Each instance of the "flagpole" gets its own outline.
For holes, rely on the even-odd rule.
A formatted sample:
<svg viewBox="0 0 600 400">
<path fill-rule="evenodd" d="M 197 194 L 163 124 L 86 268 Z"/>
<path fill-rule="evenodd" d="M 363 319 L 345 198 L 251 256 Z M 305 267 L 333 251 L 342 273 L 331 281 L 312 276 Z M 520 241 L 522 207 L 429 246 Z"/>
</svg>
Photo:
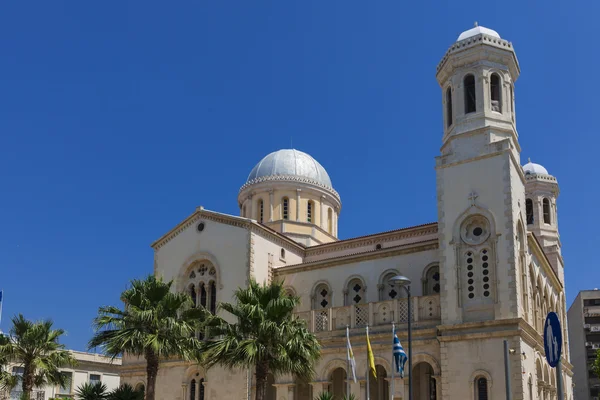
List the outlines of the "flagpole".
<svg viewBox="0 0 600 400">
<path fill-rule="evenodd" d="M 391 369 L 391 377 L 392 381 L 391 388 L 391 394 L 390 396 L 391 400 L 394 400 L 395 386 L 394 371 L 395 373 L 394 360 L 394 352 L 392 352 Z M 392 326 L 392 335 L 393 333 L 392 340 L 394 346 L 395 330 L 395 325 L 393 321 Z"/>
<path fill-rule="evenodd" d="M 350 378 L 349 374 L 351 373 L 350 356 L 350 351 L 347 344 L 347 367 L 346 388 L 346 394 L 349 399 L 350 395 Z M 350 343 L 349 342 L 349 326 L 347 325 L 346 329 L 347 339 L 347 343 Z"/>
<path fill-rule="evenodd" d="M 366 399 L 369 400 L 370 400 L 370 372 L 369 357 L 367 353 L 367 366 L 366 373 L 367 377 L 366 384 Z M 368 343 L 369 342 L 368 333 L 369 329 L 367 324 L 366 328 L 367 342 Z"/>
</svg>

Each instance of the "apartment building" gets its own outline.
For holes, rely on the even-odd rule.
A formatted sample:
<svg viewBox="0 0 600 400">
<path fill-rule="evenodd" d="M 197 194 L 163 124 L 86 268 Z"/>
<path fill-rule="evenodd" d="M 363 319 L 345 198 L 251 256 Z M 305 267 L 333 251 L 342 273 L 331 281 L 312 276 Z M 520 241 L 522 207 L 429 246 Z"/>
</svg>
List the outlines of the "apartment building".
<svg viewBox="0 0 600 400">
<path fill-rule="evenodd" d="M 600 347 L 600 289 L 580 291 L 573 303 L 568 311 L 568 325 L 570 346 L 571 362 L 574 367 L 574 382 L 575 386 L 574 391 L 575 399 L 580 400 L 600 400 L 600 379 L 593 372 L 591 366 Z"/>
</svg>

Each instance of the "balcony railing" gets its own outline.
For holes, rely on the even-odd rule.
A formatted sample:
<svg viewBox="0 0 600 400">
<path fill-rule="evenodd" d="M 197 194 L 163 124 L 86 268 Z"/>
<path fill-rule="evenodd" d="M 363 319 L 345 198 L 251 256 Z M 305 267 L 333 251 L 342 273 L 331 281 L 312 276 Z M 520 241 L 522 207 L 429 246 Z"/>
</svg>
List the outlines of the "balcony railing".
<svg viewBox="0 0 600 400">
<path fill-rule="evenodd" d="M 600 332 L 600 325 L 598 324 L 584 324 L 584 329 L 585 329 L 590 332 Z"/>
<path fill-rule="evenodd" d="M 320 332 L 344 329 L 348 326 L 353 329 L 367 326 L 374 326 L 394 323 L 408 323 L 408 303 L 406 298 L 399 299 L 324 309 L 300 312 L 295 315 L 306 321 L 311 332 Z M 440 295 L 411 297 L 412 317 L 412 322 L 441 320 Z"/>
<path fill-rule="evenodd" d="M 583 311 L 585 317 L 589 317 L 600 316 L 600 306 L 587 306 L 589 307 L 584 307 Z"/>
</svg>

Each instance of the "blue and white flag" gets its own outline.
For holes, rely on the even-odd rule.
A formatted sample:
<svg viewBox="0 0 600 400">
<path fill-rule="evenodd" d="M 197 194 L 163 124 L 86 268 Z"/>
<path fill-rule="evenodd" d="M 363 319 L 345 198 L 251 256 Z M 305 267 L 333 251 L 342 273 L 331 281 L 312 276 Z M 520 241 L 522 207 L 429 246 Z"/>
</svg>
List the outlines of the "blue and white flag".
<svg viewBox="0 0 600 400">
<path fill-rule="evenodd" d="M 396 372 L 399 373 L 401 378 L 405 377 L 404 376 L 404 366 L 408 358 L 405 352 L 395 331 L 394 330 L 393 343 L 393 356 L 394 356 Z"/>
</svg>

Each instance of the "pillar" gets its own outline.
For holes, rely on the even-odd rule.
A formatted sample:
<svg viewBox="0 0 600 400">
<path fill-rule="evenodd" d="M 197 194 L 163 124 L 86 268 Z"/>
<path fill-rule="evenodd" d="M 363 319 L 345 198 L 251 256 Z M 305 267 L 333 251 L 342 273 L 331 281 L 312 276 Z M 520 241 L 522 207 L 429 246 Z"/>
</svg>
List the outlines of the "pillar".
<svg viewBox="0 0 600 400">
<path fill-rule="evenodd" d="M 274 192 L 272 188 L 270 191 L 269 189 L 269 217 L 268 221 L 271 222 L 273 221 L 274 200 Z"/>
<path fill-rule="evenodd" d="M 253 202 L 252 200 L 253 196 L 251 193 L 247 198 L 248 207 L 247 208 L 247 215 L 243 216 L 246 218 L 254 219 L 253 210 Z"/>
<path fill-rule="evenodd" d="M 300 201 L 301 189 L 297 189 L 296 208 L 296 221 L 300 221 Z"/>
<path fill-rule="evenodd" d="M 325 392 L 328 391 L 329 381 L 314 381 L 309 383 L 312 386 L 313 398 L 318 396 L 321 392 Z"/>
<path fill-rule="evenodd" d="M 320 227 L 325 230 L 327 229 L 326 223 L 325 206 L 325 202 L 326 196 L 324 195 L 321 196 L 320 211 Z"/>
<path fill-rule="evenodd" d="M 359 383 L 360 384 L 360 388 L 358 396 L 356 396 L 358 400 L 367 400 L 367 394 L 366 390 L 367 390 L 366 380 L 360 380 Z M 366 372 L 369 373 L 369 371 Z"/>
<path fill-rule="evenodd" d="M 182 384 L 182 399 L 185 400 L 187 399 L 187 384 L 183 383 L 185 384 Z"/>
</svg>

